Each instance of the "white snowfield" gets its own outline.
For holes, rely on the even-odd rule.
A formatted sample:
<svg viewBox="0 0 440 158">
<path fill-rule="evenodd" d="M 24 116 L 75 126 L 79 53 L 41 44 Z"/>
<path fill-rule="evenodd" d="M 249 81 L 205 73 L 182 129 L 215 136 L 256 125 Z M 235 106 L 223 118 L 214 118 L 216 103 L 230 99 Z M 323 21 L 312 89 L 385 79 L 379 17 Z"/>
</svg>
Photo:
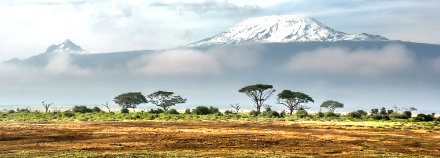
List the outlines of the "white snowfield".
<svg viewBox="0 0 440 158">
<path fill-rule="evenodd" d="M 271 43 L 278 42 L 296 42 L 319 41 L 342 41 L 346 40 L 353 41 L 383 41 L 389 39 L 376 35 L 370 35 L 365 33 L 357 34 L 349 34 L 335 30 L 326 26 L 314 19 L 309 17 L 293 15 L 284 15 L 280 16 L 269 16 L 253 18 L 248 19 L 238 24 L 227 31 L 210 38 L 190 44 L 189 47 L 195 47 L 215 45 L 233 44 L 237 44 L 250 41 L 255 42 Z"/>
</svg>

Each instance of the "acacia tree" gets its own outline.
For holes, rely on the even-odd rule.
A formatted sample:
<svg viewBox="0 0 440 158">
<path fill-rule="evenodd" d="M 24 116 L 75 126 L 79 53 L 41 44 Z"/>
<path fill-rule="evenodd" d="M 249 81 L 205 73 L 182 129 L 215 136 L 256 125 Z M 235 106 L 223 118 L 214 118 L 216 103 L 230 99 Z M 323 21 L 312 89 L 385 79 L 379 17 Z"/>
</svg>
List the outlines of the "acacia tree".
<svg viewBox="0 0 440 158">
<path fill-rule="evenodd" d="M 235 109 L 235 110 L 238 115 L 240 108 L 241 110 L 241 105 L 240 107 L 239 103 L 234 104 L 236 105 L 230 104 L 231 107 Z"/>
<path fill-rule="evenodd" d="M 290 114 L 291 116 L 294 110 L 298 110 L 300 108 L 305 108 L 300 104 L 304 103 L 313 102 L 315 101 L 309 96 L 308 95 L 301 92 L 295 92 L 288 90 L 283 90 L 282 92 L 278 94 L 278 96 L 277 103 L 280 104 L 284 105 L 290 110 Z"/>
<path fill-rule="evenodd" d="M 146 96 L 149 98 L 149 102 L 150 102 L 158 106 L 163 108 L 165 111 L 169 109 L 170 106 L 173 106 L 177 104 L 185 103 L 186 101 L 186 99 L 181 97 L 182 96 L 176 96 L 172 95 L 175 93 L 171 92 L 163 91 L 158 91 Z"/>
<path fill-rule="evenodd" d="M 335 112 L 333 111 L 337 108 L 343 108 L 344 106 L 345 105 L 337 101 L 332 100 L 328 100 L 324 102 L 323 102 L 320 107 L 328 108 L 327 109 L 331 112 Z"/>
<path fill-rule="evenodd" d="M 275 91 L 272 85 L 257 84 L 255 85 L 251 85 L 244 87 L 239 90 L 240 93 L 244 93 L 249 97 L 251 98 L 254 103 L 258 113 L 260 113 L 261 106 L 263 105 L 264 101 L 266 101 Z"/>
<path fill-rule="evenodd" d="M 148 103 L 148 102 L 145 97 L 141 92 L 128 92 L 130 93 L 125 93 L 117 96 L 114 98 L 114 102 L 119 105 L 122 109 L 128 108 L 132 108 L 134 112 L 134 110 L 137 106 L 138 105 L 144 103 Z"/>
<path fill-rule="evenodd" d="M 110 107 L 110 106 L 107 101 L 106 104 L 102 104 L 102 106 L 106 107 L 108 110 L 108 112 L 111 112 Z"/>
<path fill-rule="evenodd" d="M 51 106 L 55 103 L 54 102 L 50 103 L 46 103 L 46 99 L 45 101 L 42 101 L 42 105 L 44 106 L 46 114 L 47 113 L 48 113 L 50 106 Z"/>
</svg>

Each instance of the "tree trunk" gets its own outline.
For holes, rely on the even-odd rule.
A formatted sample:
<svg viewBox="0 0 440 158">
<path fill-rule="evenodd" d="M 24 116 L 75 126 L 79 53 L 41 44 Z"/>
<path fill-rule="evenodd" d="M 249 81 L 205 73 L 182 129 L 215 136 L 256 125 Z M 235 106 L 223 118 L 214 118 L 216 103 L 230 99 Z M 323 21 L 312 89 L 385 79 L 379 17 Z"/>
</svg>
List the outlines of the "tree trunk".
<svg viewBox="0 0 440 158">
<path fill-rule="evenodd" d="M 48 113 L 48 108 L 45 108 L 46 113 Z"/>
<path fill-rule="evenodd" d="M 291 116 L 293 112 L 293 108 L 289 108 L 290 112 L 290 114 Z"/>
<path fill-rule="evenodd" d="M 258 114 L 260 113 L 260 108 L 262 107 L 257 105 L 257 108 L 256 106 Z"/>
</svg>

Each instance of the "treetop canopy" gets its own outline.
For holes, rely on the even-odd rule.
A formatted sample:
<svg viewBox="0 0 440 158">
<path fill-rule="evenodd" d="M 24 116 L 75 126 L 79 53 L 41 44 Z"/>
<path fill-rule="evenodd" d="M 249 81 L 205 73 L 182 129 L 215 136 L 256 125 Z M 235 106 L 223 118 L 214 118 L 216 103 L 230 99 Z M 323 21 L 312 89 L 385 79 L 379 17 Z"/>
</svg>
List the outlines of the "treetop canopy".
<svg viewBox="0 0 440 158">
<path fill-rule="evenodd" d="M 283 90 L 282 92 L 278 94 L 278 97 L 281 99 L 286 99 L 303 100 L 313 102 L 315 101 L 309 96 L 308 95 L 301 92 L 294 92 L 290 90 Z"/>
<path fill-rule="evenodd" d="M 256 84 L 254 85 L 250 85 L 242 88 L 238 91 L 242 93 L 250 91 L 262 91 L 273 88 L 273 86 L 271 85 L 260 84 Z"/>
</svg>

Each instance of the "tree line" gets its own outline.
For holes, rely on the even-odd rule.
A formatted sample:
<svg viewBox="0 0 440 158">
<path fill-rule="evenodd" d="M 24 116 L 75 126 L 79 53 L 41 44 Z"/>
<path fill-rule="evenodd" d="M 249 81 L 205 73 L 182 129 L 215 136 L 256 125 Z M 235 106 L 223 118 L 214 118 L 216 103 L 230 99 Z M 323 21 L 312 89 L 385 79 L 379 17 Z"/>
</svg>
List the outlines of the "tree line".
<svg viewBox="0 0 440 158">
<path fill-rule="evenodd" d="M 158 91 L 151 94 L 146 97 L 140 92 L 134 92 L 124 93 L 119 95 L 115 97 L 113 101 L 117 104 L 123 109 L 131 108 L 134 110 L 139 104 L 146 103 L 151 103 L 156 105 L 162 108 L 166 111 L 172 106 L 184 103 L 188 100 L 178 95 L 174 95 L 174 92 L 162 91 Z M 276 90 L 274 89 L 272 85 L 260 84 L 253 85 L 246 86 L 238 90 L 238 92 L 243 93 L 249 97 L 252 101 L 256 109 L 256 113 L 259 114 L 261 113 L 261 107 L 265 105 L 264 102 L 271 97 Z M 291 116 L 295 110 L 302 109 L 308 109 L 308 107 L 303 104 L 310 102 L 314 102 L 313 98 L 306 94 L 301 92 L 297 92 L 289 90 L 284 90 L 277 95 L 277 104 L 283 105 L 287 107 Z M 345 105 L 337 101 L 329 100 L 322 103 L 321 107 L 327 108 L 333 112 L 337 108 L 341 108 Z M 238 104 L 230 106 L 235 109 L 237 113 L 240 108 Z"/>
</svg>

